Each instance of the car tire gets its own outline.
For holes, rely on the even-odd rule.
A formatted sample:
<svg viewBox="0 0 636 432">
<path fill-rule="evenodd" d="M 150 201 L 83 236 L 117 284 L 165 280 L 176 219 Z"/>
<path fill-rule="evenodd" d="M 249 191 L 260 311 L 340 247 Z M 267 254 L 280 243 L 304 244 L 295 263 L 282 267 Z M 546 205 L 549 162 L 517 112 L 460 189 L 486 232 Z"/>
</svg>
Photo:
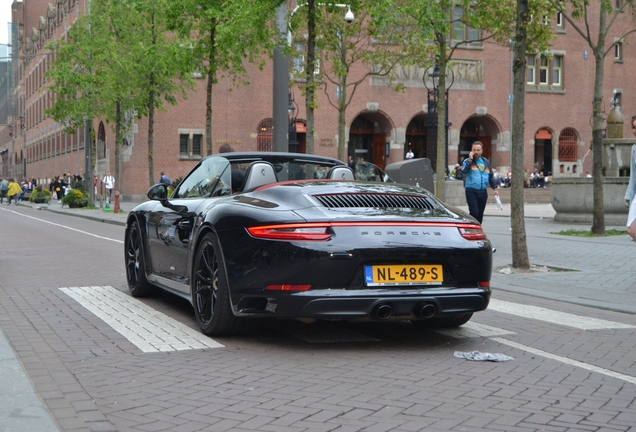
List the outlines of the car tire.
<svg viewBox="0 0 636 432">
<path fill-rule="evenodd" d="M 206 233 L 202 239 L 197 249 L 193 265 L 193 272 L 191 281 L 192 303 L 197 324 L 203 333 L 210 336 L 221 336 L 239 334 L 246 330 L 248 319 L 237 317 L 233 314 L 229 294 L 229 286 L 223 257 L 217 237 L 212 233 Z"/>
<path fill-rule="evenodd" d="M 125 241 L 125 253 L 126 275 L 129 289 L 133 297 L 144 297 L 153 296 L 158 293 L 158 288 L 148 282 L 146 275 L 143 240 L 139 223 L 135 220 L 127 231 Z"/>
<path fill-rule="evenodd" d="M 431 329 L 452 328 L 461 326 L 469 321 L 473 314 L 471 312 L 466 314 L 454 315 L 443 317 L 435 317 L 423 320 L 415 320 L 411 321 L 413 325 L 416 329 Z"/>
</svg>

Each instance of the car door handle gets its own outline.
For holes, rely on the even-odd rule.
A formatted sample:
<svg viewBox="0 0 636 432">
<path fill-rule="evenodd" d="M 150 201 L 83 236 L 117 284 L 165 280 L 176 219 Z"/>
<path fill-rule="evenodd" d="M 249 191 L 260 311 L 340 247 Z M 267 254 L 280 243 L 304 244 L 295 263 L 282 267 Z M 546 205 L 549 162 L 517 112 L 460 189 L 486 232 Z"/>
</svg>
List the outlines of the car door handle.
<svg viewBox="0 0 636 432">
<path fill-rule="evenodd" d="M 181 230 L 182 229 L 186 230 L 190 228 L 190 222 L 187 220 L 182 220 L 178 222 L 178 226 Z"/>
</svg>

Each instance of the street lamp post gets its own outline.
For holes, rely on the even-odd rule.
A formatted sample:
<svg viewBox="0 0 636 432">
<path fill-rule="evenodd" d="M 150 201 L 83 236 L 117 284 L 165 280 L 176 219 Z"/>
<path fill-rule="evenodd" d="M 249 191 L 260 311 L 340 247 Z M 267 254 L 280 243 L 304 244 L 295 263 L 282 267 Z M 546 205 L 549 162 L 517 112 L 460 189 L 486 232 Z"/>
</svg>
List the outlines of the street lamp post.
<svg viewBox="0 0 636 432">
<path fill-rule="evenodd" d="M 423 81 L 424 85 L 427 90 L 427 105 L 428 109 L 427 122 L 427 155 L 431 162 L 432 166 L 437 167 L 437 139 L 438 117 L 438 107 L 440 72 L 440 67 L 436 62 L 435 66 L 430 67 L 424 72 Z M 448 128 L 453 125 L 448 120 L 448 102 L 449 90 L 453 84 L 454 80 L 454 73 L 452 69 L 447 67 L 445 73 L 445 89 L 444 94 L 445 114 L 445 154 L 443 155 L 446 168 L 448 165 Z"/>
<path fill-rule="evenodd" d="M 297 125 L 298 104 L 295 101 L 293 93 L 290 90 L 289 95 L 289 104 L 288 108 L 289 120 L 289 134 L 288 138 L 289 142 L 289 146 L 288 151 L 292 153 L 298 153 Z"/>
</svg>

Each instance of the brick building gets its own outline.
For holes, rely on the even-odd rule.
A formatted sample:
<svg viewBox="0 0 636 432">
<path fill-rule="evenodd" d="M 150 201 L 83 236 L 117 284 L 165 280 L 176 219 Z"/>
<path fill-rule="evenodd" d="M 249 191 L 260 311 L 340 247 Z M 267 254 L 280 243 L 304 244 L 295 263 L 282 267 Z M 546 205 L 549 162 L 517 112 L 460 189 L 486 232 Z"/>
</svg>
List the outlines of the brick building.
<svg viewBox="0 0 636 432">
<path fill-rule="evenodd" d="M 561 17 L 553 17 L 556 36 L 549 54 L 528 57 L 525 129 L 524 165 L 526 169 L 541 168 L 555 176 L 579 176 L 591 170 L 592 102 L 595 64 L 589 48 L 579 34 Z M 25 0 L 13 3 L 13 20 L 19 31 L 20 41 L 16 114 L 8 119 L 18 133 L 6 134 L 6 127 L 0 126 L 0 156 L 9 163 L 3 163 L 4 175 L 35 177 L 46 185 L 51 178 L 64 172 L 82 173 L 84 165 L 84 134 L 82 130 L 73 135 L 64 133 L 61 126 L 43 115 L 43 110 L 51 104 L 50 96 L 40 90 L 46 86 L 44 75 L 50 60 L 43 48 L 51 38 L 61 38 L 84 5 L 86 0 Z M 453 61 L 454 82 L 449 91 L 449 133 L 448 162 L 451 166 L 469 153 L 471 143 L 477 139 L 485 143 L 485 154 L 495 166 L 505 170 L 510 164 L 510 104 L 511 61 L 509 47 L 488 41 L 456 50 Z M 393 92 L 383 79 L 371 78 L 357 90 L 354 101 L 347 110 L 346 129 L 347 152 L 357 158 L 361 157 L 380 166 L 403 160 L 410 147 L 417 157 L 427 157 L 427 92 L 422 79 L 425 72 L 424 68 L 404 67 L 394 71 L 394 77 L 406 86 L 403 93 Z M 261 71 L 254 67 L 249 70 L 250 86 L 232 87 L 230 79 L 220 79 L 213 92 L 212 154 L 223 143 L 228 143 L 237 151 L 271 150 L 272 104 L 272 64 Z M 172 179 L 186 174 L 199 158 L 210 153 L 205 147 L 205 80 L 199 80 L 197 89 L 175 107 L 157 115 L 154 132 L 154 169 L 157 174 L 163 169 Z M 147 154 L 147 120 L 135 120 L 121 152 L 120 174 L 116 186 L 126 198 L 142 199 L 149 185 Z M 625 116 L 636 114 L 636 83 L 631 72 L 635 69 L 636 50 L 635 44 L 619 43 L 606 58 L 603 94 L 605 113 L 609 112 L 611 98 L 616 90 Z M 323 92 L 318 91 L 318 108 L 315 112 L 315 154 L 337 157 L 338 112 L 329 105 Z M 95 175 L 101 179 L 107 171 L 115 172 L 114 134 L 109 125 L 94 119 Z M 299 88 L 295 85 L 291 89 L 299 108 L 297 115 L 299 150 L 303 151 L 306 138 L 304 104 Z M 635 23 L 628 12 L 620 16 L 608 41 L 612 42 Z M 630 134 L 628 121 L 624 131 L 626 137 Z"/>
</svg>

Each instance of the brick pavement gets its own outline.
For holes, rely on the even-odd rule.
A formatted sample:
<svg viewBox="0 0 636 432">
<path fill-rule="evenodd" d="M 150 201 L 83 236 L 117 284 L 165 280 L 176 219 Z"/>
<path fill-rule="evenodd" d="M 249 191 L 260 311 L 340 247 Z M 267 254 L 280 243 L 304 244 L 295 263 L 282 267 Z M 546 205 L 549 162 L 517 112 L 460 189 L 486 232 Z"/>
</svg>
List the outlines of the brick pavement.
<svg viewBox="0 0 636 432">
<path fill-rule="evenodd" d="M 63 286 L 108 285 L 126 291 L 122 269 L 114 273 L 103 269 L 121 266 L 121 244 L 106 245 L 99 251 L 81 249 L 74 254 L 90 262 L 105 256 L 99 265 L 88 264 L 81 272 L 67 272 L 62 264 L 77 257 L 64 248 L 65 260 L 55 255 L 59 247 L 80 248 L 75 240 L 58 233 L 36 253 L 49 258 L 46 264 L 59 267 L 45 287 L 33 274 L 6 274 L 0 284 L 0 318 L 6 336 L 33 381 L 33 385 L 62 430 L 261 430 L 265 431 L 480 430 L 522 431 L 539 430 L 631 430 L 636 422 L 636 388 L 632 384 L 513 348 L 497 340 L 506 340 L 636 377 L 636 339 L 632 329 L 579 330 L 490 310 L 476 315 L 473 322 L 504 328 L 515 333 L 491 337 L 458 337 L 436 332 L 417 333 L 402 324 L 336 325 L 371 337 L 369 341 L 322 344 L 310 344 L 297 337 L 308 326 L 295 322 L 264 326 L 246 337 L 221 339 L 226 348 L 145 354 L 58 288 Z M 551 302 L 548 298 L 556 293 L 573 303 L 587 301 L 588 292 L 599 295 L 595 301 L 607 303 L 607 310 L 589 310 L 595 317 L 633 325 L 635 317 L 610 310 L 632 300 L 632 288 L 625 274 L 620 282 L 615 270 L 630 273 L 629 260 L 612 258 L 612 252 L 628 255 L 627 247 L 635 246 L 625 237 L 598 239 L 559 238 L 549 233 L 565 227 L 539 218 L 526 220 L 532 262 L 581 270 L 562 274 L 494 275 L 494 297 L 520 302 L 514 291 L 542 294 L 533 304 L 583 315 L 585 311 L 578 306 Z M 494 265 L 509 264 L 510 234 L 506 218 L 487 217 L 483 226 L 498 249 Z M 178 316 L 185 325 L 195 327 L 188 304 L 169 295 L 148 301 L 159 312 Z M 477 363 L 452 358 L 453 350 L 498 352 L 516 357 L 511 363 Z M 20 265 L 4 255 L 0 265 Z"/>
</svg>

